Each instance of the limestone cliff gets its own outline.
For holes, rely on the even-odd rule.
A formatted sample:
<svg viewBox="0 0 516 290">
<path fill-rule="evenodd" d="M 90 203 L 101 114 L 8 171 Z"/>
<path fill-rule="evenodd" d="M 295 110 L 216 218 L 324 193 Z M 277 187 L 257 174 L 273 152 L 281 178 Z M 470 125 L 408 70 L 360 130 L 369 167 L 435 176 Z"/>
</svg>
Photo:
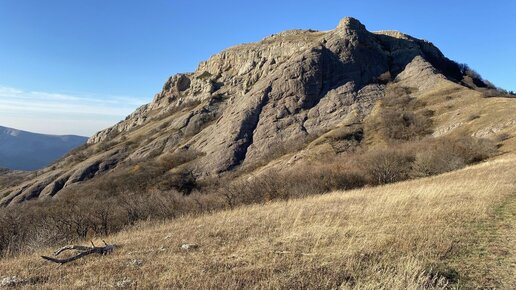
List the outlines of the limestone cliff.
<svg viewBox="0 0 516 290">
<path fill-rule="evenodd" d="M 268 156 L 278 145 L 311 139 L 337 127 L 361 123 L 374 107 L 376 101 L 382 98 L 386 84 L 398 82 L 422 92 L 430 90 L 439 82 L 461 83 L 463 75 L 458 65 L 448 59 L 432 44 L 395 31 L 370 32 L 357 19 L 343 18 L 334 30 L 324 32 L 309 30 L 292 30 L 270 36 L 256 43 L 244 44 L 227 49 L 200 63 L 195 72 L 179 74 L 170 77 L 151 103 L 143 106 L 114 126 L 98 133 L 89 139 L 90 146 L 77 154 L 83 158 L 65 158 L 53 168 L 46 169 L 38 176 L 14 188 L 0 190 L 3 196 L 0 204 L 7 205 L 34 198 L 54 196 L 65 188 L 114 170 L 125 162 L 136 163 L 173 152 L 196 152 L 199 156 L 192 165 L 194 175 L 200 178 L 219 175 L 246 165 L 256 163 Z"/>
</svg>

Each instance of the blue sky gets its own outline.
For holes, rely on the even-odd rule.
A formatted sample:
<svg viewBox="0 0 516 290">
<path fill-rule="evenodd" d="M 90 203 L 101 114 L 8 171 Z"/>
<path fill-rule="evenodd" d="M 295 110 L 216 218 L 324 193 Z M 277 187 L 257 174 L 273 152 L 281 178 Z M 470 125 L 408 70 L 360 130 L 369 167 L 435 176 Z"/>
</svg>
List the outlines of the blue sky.
<svg viewBox="0 0 516 290">
<path fill-rule="evenodd" d="M 276 32 L 294 28 L 326 30 L 333 29 L 342 17 L 351 16 L 358 18 L 370 31 L 393 29 L 432 41 L 449 57 L 457 61 L 466 63 L 496 85 L 509 90 L 516 90 L 516 1 L 394 1 L 302 1 L 246 1 L 242 0 L 196 1 L 154 0 L 150 1 L 112 0 L 45 0 L 0 0 L 0 125 L 45 133 L 89 135 L 122 119 L 140 105 L 150 101 L 171 74 L 196 70 L 198 62 L 227 47 L 241 43 L 256 41 Z"/>
</svg>

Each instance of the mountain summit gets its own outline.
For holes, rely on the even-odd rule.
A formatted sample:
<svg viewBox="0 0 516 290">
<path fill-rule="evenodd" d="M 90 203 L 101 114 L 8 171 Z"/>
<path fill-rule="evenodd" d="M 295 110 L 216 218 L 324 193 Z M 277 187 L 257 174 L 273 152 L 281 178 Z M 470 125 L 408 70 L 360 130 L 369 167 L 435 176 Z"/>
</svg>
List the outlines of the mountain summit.
<svg viewBox="0 0 516 290">
<path fill-rule="evenodd" d="M 163 124 L 151 142 L 130 153 L 129 158 L 137 160 L 184 148 L 201 152 L 205 155 L 196 172 L 204 174 L 215 174 L 229 170 L 240 164 L 254 162 L 266 155 L 271 148 L 278 144 L 307 137 L 346 123 L 359 123 L 370 111 L 374 102 L 382 97 L 385 83 L 405 81 L 412 87 L 425 90 L 441 80 L 449 80 L 459 83 L 463 78 L 458 65 L 444 57 L 440 51 L 430 43 L 398 33 L 390 32 L 371 33 L 356 19 L 347 17 L 340 22 L 335 30 L 327 32 L 293 30 L 270 36 L 259 42 L 241 45 L 225 50 L 202 63 L 194 73 L 178 74 L 170 78 L 151 103 L 141 108 L 118 125 L 98 133 L 89 140 L 90 144 L 98 143 L 118 134 L 124 134 L 139 126 L 159 123 Z"/>
<path fill-rule="evenodd" d="M 370 146 L 382 141 L 374 137 L 374 130 L 366 132 L 368 119 L 375 115 L 379 103 L 385 96 L 388 88 L 401 88 L 415 99 L 425 100 L 434 95 L 431 102 L 433 106 L 464 96 L 463 103 L 482 97 L 482 91 L 491 88 L 476 74 L 447 58 L 432 43 L 395 31 L 370 32 L 356 19 L 348 17 L 340 21 L 337 27 L 332 31 L 292 30 L 272 35 L 256 43 L 242 44 L 225 50 L 200 63 L 195 72 L 177 74 L 169 78 L 152 102 L 139 108 L 125 119 L 112 127 L 97 133 L 88 140 L 88 145 L 58 162 L 54 168 L 43 170 L 39 176 L 15 187 L 3 190 L 1 204 L 6 205 L 34 198 L 59 195 L 72 185 L 80 185 L 101 175 L 139 172 L 141 163 L 153 160 L 171 165 L 161 174 L 178 173 L 183 178 L 199 180 L 223 175 L 229 172 L 260 170 L 290 166 L 295 162 L 323 155 L 343 153 L 361 143 Z M 435 114 L 429 133 L 439 136 L 461 128 L 467 122 L 436 107 L 429 114 Z M 480 124 L 469 133 L 479 136 L 487 136 L 492 133 Z M 340 135 L 337 139 L 328 136 Z M 286 151 L 295 155 L 285 155 Z"/>
</svg>

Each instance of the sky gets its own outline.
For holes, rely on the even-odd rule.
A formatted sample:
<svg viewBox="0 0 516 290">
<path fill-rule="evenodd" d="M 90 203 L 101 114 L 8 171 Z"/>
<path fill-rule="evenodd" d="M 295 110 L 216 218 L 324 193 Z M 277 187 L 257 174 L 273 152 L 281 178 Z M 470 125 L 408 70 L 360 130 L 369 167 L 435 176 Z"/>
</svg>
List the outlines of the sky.
<svg viewBox="0 0 516 290">
<path fill-rule="evenodd" d="M 516 1 L 509 0 L 487 1 L 470 0 L 440 1 L 340 1 L 268 0 L 254 1 L 220 0 L 216 1 L 136 0 L 0 0 L 0 125 L 30 131 L 52 134 L 74 134 L 90 136 L 97 131 L 115 124 L 141 105 L 151 101 L 168 77 L 176 73 L 194 71 L 199 62 L 227 47 L 242 43 L 257 41 L 269 35 L 288 29 L 306 29 L 329 30 L 334 28 L 342 17 L 349 16 L 357 18 L 371 31 L 393 29 L 433 42 L 448 58 L 467 64 L 496 85 L 516 92 Z"/>
</svg>

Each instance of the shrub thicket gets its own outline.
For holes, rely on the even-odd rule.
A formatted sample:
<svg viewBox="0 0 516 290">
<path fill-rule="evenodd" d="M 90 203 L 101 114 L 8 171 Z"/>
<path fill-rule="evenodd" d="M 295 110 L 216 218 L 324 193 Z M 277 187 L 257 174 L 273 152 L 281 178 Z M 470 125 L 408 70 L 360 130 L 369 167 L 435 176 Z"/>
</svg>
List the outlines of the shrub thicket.
<svg viewBox="0 0 516 290">
<path fill-rule="evenodd" d="M 412 90 L 394 85 L 388 85 L 385 91 L 385 95 L 380 104 L 380 112 L 366 125 L 366 134 L 373 132 L 377 132 L 382 138 L 388 141 L 394 140 L 403 141 L 418 140 L 432 133 L 432 111 L 424 108 L 424 103 L 411 96 Z"/>
</svg>

